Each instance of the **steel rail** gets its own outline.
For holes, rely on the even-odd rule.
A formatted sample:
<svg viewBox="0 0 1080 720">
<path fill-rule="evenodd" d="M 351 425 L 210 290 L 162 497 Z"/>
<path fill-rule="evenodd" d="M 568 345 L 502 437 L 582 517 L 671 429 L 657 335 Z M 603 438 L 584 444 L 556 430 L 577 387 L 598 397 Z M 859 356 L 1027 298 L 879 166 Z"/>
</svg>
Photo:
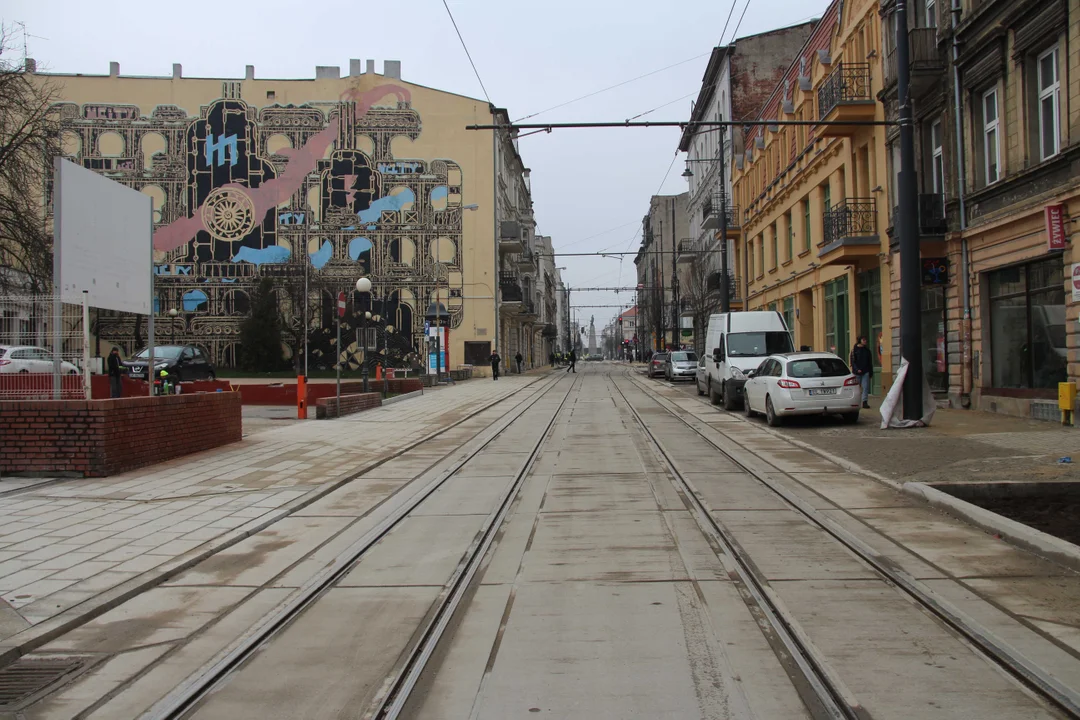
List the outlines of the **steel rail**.
<svg viewBox="0 0 1080 720">
<path fill-rule="evenodd" d="M 1001 669 L 1072 717 L 1080 720 L 1080 693 L 1062 683 L 1049 672 L 1038 666 L 987 628 L 938 595 L 931 589 L 835 521 L 819 513 L 808 503 L 760 472 L 750 467 L 723 448 L 692 423 L 674 412 L 667 403 L 657 401 L 658 405 L 670 415 L 692 430 L 738 467 L 752 476 L 789 504 L 792 508 L 864 561 L 887 582 L 900 589 L 911 599 L 956 632 Z M 801 485 L 790 473 L 774 468 L 774 473 Z M 636 387 L 647 392 L 647 386 L 639 382 L 627 371 L 626 375 Z"/>
<path fill-rule="evenodd" d="M 842 720 L 862 720 L 866 715 L 859 704 L 838 678 L 833 676 L 823 658 L 767 586 L 767 582 L 730 532 L 713 517 L 694 486 L 684 477 L 672 458 L 613 378 L 612 384 L 648 440 L 662 460 L 693 506 L 700 526 L 717 541 L 721 548 L 736 564 L 738 573 L 751 598 L 774 631 L 795 664 L 805 683 L 813 692 L 813 697 L 808 697 L 797 683 L 796 690 L 815 719 Z"/>
<path fill-rule="evenodd" d="M 258 651 L 352 570 L 371 548 L 396 527 L 420 504 L 443 485 L 553 389 L 561 377 L 536 390 L 535 396 L 522 403 L 512 417 L 504 416 L 482 430 L 490 435 L 475 449 L 453 462 L 450 467 L 441 471 L 343 552 L 330 564 L 316 574 L 287 599 L 265 614 L 243 636 L 182 682 L 141 716 L 141 720 L 171 720 L 183 717 Z M 488 408 L 516 394 L 492 403 Z"/>
<path fill-rule="evenodd" d="M 450 591 L 430 620 L 405 662 L 385 686 L 389 688 L 375 713 L 364 716 L 380 720 L 396 720 L 404 710 L 413 689 L 420 679 L 462 600 L 470 588 L 473 578 L 486 559 L 494 540 L 498 534 L 509 511 L 531 471 L 539 452 L 546 443 L 567 399 L 582 379 L 575 378 L 521 469 L 500 500 L 494 511 L 488 517 L 477 540 L 472 545 L 465 562 L 461 564 L 446 586 Z"/>
</svg>

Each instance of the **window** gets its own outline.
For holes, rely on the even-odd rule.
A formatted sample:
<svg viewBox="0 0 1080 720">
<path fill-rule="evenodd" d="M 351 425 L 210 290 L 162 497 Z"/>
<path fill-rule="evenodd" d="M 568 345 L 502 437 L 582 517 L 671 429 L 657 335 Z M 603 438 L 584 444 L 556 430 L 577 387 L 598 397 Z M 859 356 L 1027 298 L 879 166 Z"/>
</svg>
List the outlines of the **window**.
<svg viewBox="0 0 1080 720">
<path fill-rule="evenodd" d="M 986 91 L 982 98 L 983 122 L 983 142 L 984 178 L 987 185 L 994 183 L 999 179 L 999 171 L 998 158 L 999 152 L 997 88 Z"/>
<path fill-rule="evenodd" d="M 1055 46 L 1038 57 L 1037 63 L 1038 81 L 1038 98 L 1039 144 L 1042 161 L 1057 154 L 1059 150 L 1060 127 L 1060 85 L 1058 73 L 1058 48 Z"/>
<path fill-rule="evenodd" d="M 831 186 L 828 182 L 823 185 L 823 211 L 826 213 L 830 211 L 831 207 Z"/>
<path fill-rule="evenodd" d="M 794 295 L 783 299 L 783 316 L 788 329 L 793 332 L 795 322 L 794 311 Z"/>
<path fill-rule="evenodd" d="M 746 254 L 748 265 L 748 278 L 752 278 L 755 277 L 754 268 L 754 254 L 751 240 L 746 242 Z"/>
<path fill-rule="evenodd" d="M 937 21 L 936 0 L 925 0 L 925 28 L 937 28 Z"/>
<path fill-rule="evenodd" d="M 1065 303 L 1063 266 L 1060 256 L 1024 265 L 1011 267 L 989 273 L 991 370 L 992 386 L 996 388 L 1034 388 L 1051 389 L 1068 379 L 1067 366 Z"/>
<path fill-rule="evenodd" d="M 940 120 L 936 120 L 931 125 L 931 166 L 932 192 L 935 194 L 944 194 L 944 178 L 942 148 L 942 124 Z"/>
<path fill-rule="evenodd" d="M 825 340 L 828 351 L 843 356 L 849 351 L 848 334 L 848 279 L 846 275 L 824 284 L 825 304 Z"/>
<path fill-rule="evenodd" d="M 846 364 L 838 358 L 830 358 L 826 357 L 791 361 L 787 365 L 787 373 L 788 377 L 800 379 L 834 377 L 842 377 L 851 374 Z"/>
<path fill-rule="evenodd" d="M 794 231 L 792 223 L 792 215 L 790 212 L 785 215 L 786 237 L 786 260 L 790 262 L 794 257 L 793 243 L 794 239 Z"/>
<path fill-rule="evenodd" d="M 779 264 L 778 247 L 777 228 L 774 222 L 771 227 L 770 239 L 771 241 L 772 269 L 776 270 Z"/>
<path fill-rule="evenodd" d="M 758 240 L 758 255 L 759 275 L 763 275 L 765 271 L 765 255 L 763 234 L 760 234 Z"/>
<path fill-rule="evenodd" d="M 793 351 L 790 334 L 782 331 L 735 333 L 727 335 L 727 354 L 731 357 L 751 357 L 791 352 Z"/>
<path fill-rule="evenodd" d="M 812 242 L 811 235 L 811 207 L 809 198 L 805 198 L 803 201 L 803 219 L 804 251 L 810 251 Z"/>
</svg>

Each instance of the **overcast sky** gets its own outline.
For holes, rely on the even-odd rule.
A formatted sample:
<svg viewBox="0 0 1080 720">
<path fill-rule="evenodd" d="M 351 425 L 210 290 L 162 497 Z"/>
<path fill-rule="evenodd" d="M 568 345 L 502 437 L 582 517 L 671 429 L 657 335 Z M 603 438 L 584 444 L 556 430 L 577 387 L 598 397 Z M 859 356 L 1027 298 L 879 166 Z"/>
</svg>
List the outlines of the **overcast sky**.
<svg viewBox="0 0 1080 720">
<path fill-rule="evenodd" d="M 401 60 L 403 80 L 475 97 L 484 97 L 441 0 L 415 0 L 411 2 L 231 2 L 196 0 L 174 3 L 116 0 L 106 4 L 72 0 L 6 0 L 0 16 L 4 23 L 25 22 L 29 55 L 48 71 L 105 74 L 110 61 L 120 61 L 122 74 L 169 75 L 172 63 L 182 63 L 185 76 L 243 77 L 245 64 L 255 65 L 257 77 L 313 78 L 315 65 L 339 65 L 347 75 L 349 58 L 376 59 L 379 73 L 384 59 Z M 712 46 L 717 45 L 732 6 L 730 0 L 666 2 L 638 0 L 550 0 L 540 3 L 500 0 L 452 0 L 448 2 L 493 103 L 507 108 L 514 119 L 541 112 L 533 121 L 570 122 L 620 121 L 662 107 L 640 119 L 687 120 Z M 607 130 L 558 130 L 521 139 L 523 161 L 530 167 L 538 231 L 553 237 L 556 251 L 633 251 L 638 247 L 640 222 L 652 193 L 680 193 L 688 189 L 678 161 L 664 180 L 678 143 L 678 129 L 615 129 Z M 723 42 L 728 42 L 748 1 L 738 37 L 815 18 L 828 6 L 827 0 L 738 0 Z M 621 260 L 596 257 L 561 257 L 556 260 L 571 287 L 635 285 L 633 256 Z M 584 292 L 573 295 L 572 304 L 628 304 L 632 293 Z M 594 313 L 598 330 L 619 311 L 613 308 L 579 309 L 583 324 Z M 653 75 L 548 112 L 554 106 L 657 70 Z"/>
</svg>

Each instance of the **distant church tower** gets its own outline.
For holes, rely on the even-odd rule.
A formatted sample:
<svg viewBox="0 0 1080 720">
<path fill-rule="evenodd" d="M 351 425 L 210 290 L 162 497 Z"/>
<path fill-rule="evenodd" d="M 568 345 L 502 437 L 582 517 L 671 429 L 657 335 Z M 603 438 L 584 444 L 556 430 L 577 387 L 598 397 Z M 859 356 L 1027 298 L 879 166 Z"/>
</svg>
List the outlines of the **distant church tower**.
<svg viewBox="0 0 1080 720">
<path fill-rule="evenodd" d="M 594 316 L 590 316 L 589 337 L 589 354 L 592 355 L 597 354 L 596 335 L 594 320 Z"/>
</svg>

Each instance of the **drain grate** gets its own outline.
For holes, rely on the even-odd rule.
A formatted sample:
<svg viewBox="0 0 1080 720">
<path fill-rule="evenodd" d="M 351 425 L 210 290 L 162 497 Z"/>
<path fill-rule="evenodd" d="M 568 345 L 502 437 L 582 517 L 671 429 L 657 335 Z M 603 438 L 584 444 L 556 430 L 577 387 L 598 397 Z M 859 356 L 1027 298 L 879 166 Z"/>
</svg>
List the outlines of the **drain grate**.
<svg viewBox="0 0 1080 720">
<path fill-rule="evenodd" d="M 85 662 L 80 659 L 22 659 L 0 670 L 0 708 L 16 705 L 38 693 L 68 674 L 80 669 Z"/>
</svg>

